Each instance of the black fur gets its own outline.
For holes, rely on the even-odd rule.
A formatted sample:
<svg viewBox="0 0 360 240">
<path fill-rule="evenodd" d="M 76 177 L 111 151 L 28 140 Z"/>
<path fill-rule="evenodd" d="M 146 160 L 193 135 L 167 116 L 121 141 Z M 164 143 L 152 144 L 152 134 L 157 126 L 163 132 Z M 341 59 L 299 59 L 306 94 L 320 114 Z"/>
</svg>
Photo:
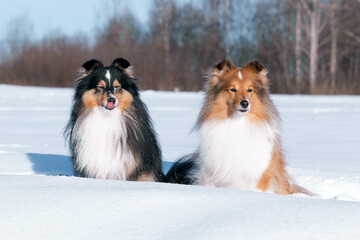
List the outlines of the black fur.
<svg viewBox="0 0 360 240">
<path fill-rule="evenodd" d="M 126 59 L 120 58 L 118 58 L 114 60 L 112 64 L 112 65 L 125 69 L 129 67 L 130 65 L 130 64 Z"/>
<path fill-rule="evenodd" d="M 104 92 L 113 91 L 113 82 L 116 78 L 121 85 L 121 88 L 131 93 L 133 100 L 130 107 L 123 114 L 127 131 L 127 135 L 126 144 L 138 160 L 138 166 L 130 175 L 126 180 L 135 180 L 143 174 L 152 174 L 158 181 L 162 180 L 161 159 L 161 152 L 153 126 L 147 109 L 145 105 L 141 100 L 139 96 L 139 90 L 134 79 L 126 73 L 125 69 L 129 67 L 130 63 L 126 60 L 121 58 L 116 58 L 112 65 L 106 67 L 99 61 L 94 59 L 90 60 L 83 64 L 84 71 L 84 75 L 78 80 L 73 97 L 73 105 L 70 118 L 66 127 L 64 133 L 69 142 L 73 164 L 76 175 L 84 177 L 90 177 L 86 171 L 81 171 L 77 168 L 78 148 L 79 144 L 73 135 L 75 125 L 80 116 L 88 111 L 85 106 L 82 100 L 83 94 L 89 90 L 96 91 L 98 83 L 103 80 L 107 70 L 111 71 L 111 84 L 107 84 Z"/>
<path fill-rule="evenodd" d="M 103 67 L 103 63 L 100 61 L 96 59 L 93 59 L 88 61 L 83 64 L 83 68 L 87 71 L 89 71 L 94 70 L 98 68 Z"/>
<path fill-rule="evenodd" d="M 169 183 L 173 183 L 189 185 L 194 185 L 198 183 L 198 180 L 194 172 L 198 172 L 199 168 L 197 161 L 198 155 L 199 154 L 195 153 L 193 154 L 184 156 L 176 161 L 167 173 L 164 179 L 165 182 Z"/>
<path fill-rule="evenodd" d="M 143 173 L 150 173 L 153 171 L 158 181 L 162 181 L 163 176 L 162 174 L 161 153 L 159 145 L 156 138 L 154 129 L 149 116 L 147 108 L 140 98 L 136 96 L 128 112 L 133 116 L 125 118 L 126 125 L 128 137 L 127 139 L 127 143 L 132 151 L 140 156 L 141 163 L 137 170 L 131 175 L 129 180 L 135 180 Z M 134 125 L 136 121 L 139 125 Z"/>
</svg>

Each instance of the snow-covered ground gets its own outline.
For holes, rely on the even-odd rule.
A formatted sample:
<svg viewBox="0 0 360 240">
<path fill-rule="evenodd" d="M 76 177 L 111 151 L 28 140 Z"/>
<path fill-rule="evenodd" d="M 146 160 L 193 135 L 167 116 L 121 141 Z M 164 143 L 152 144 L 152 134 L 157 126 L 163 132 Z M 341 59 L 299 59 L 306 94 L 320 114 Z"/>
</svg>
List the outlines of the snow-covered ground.
<svg viewBox="0 0 360 240">
<path fill-rule="evenodd" d="M 291 175 L 301 185 L 318 194 L 318 197 L 294 196 L 283 196 L 266 193 L 158 183 L 128 182 L 88 179 L 72 177 L 72 166 L 68 157 L 68 151 L 62 135 L 62 130 L 68 120 L 71 102 L 72 89 L 59 89 L 0 85 L 0 239 L 327 239 L 360 239 L 360 96 L 316 96 L 274 95 L 273 99 L 278 107 L 283 121 L 283 142 Z M 143 91 L 141 96 L 148 106 L 156 127 L 163 152 L 165 172 L 177 157 L 194 151 L 198 142 L 196 133 L 190 133 L 202 102 L 202 93 L 182 93 Z"/>
</svg>

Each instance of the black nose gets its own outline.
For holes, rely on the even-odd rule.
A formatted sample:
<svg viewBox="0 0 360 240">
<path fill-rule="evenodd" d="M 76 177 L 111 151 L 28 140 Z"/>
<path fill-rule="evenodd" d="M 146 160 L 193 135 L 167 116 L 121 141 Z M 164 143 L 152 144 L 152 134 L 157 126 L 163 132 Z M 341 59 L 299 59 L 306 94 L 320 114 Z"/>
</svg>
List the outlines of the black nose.
<svg viewBox="0 0 360 240">
<path fill-rule="evenodd" d="M 108 97 L 108 102 L 116 103 L 115 102 L 115 98 L 110 97 L 109 99 Z"/>
<path fill-rule="evenodd" d="M 246 100 L 242 100 L 240 103 L 240 104 L 243 108 L 247 108 L 249 104 L 250 103 Z"/>
</svg>

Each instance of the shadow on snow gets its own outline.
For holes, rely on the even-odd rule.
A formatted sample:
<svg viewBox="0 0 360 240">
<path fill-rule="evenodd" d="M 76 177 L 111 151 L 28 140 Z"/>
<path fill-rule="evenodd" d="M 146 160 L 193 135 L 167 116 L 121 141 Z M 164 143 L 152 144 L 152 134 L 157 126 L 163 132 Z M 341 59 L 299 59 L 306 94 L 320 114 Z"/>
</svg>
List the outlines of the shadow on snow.
<svg viewBox="0 0 360 240">
<path fill-rule="evenodd" d="M 74 173 L 72 164 L 71 157 L 63 155 L 49 154 L 27 153 L 27 155 L 32 164 L 33 171 L 37 174 L 40 174 L 52 176 L 65 175 L 70 176 L 74 176 Z M 166 174 L 174 162 L 170 162 L 162 161 L 162 171 Z"/>
<path fill-rule="evenodd" d="M 52 154 L 27 153 L 27 155 L 32 164 L 33 171 L 37 174 L 50 175 L 50 176 L 59 175 L 64 175 L 73 176 L 74 174 L 71 158 L 69 156 Z"/>
</svg>

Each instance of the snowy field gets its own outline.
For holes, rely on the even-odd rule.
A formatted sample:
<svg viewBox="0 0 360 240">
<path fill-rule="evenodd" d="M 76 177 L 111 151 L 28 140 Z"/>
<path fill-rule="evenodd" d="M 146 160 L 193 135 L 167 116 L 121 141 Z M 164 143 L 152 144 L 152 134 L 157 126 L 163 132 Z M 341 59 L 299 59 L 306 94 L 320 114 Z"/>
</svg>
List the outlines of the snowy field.
<svg viewBox="0 0 360 240">
<path fill-rule="evenodd" d="M 360 96 L 316 96 L 274 95 L 273 99 L 278 107 L 283 121 L 283 141 L 290 173 L 299 184 L 318 194 L 318 197 L 294 196 L 283 196 L 266 193 L 158 183 L 128 182 L 89 179 L 73 177 L 72 168 L 62 134 L 62 130 L 68 120 L 71 102 L 72 89 L 56 89 L 0 85 L 0 239 L 248 239 L 360 239 Z M 143 91 L 141 96 L 149 108 L 162 146 L 165 172 L 177 157 L 194 151 L 198 142 L 196 133 L 190 132 L 195 122 L 203 98 L 202 93 L 182 93 Z"/>
</svg>

